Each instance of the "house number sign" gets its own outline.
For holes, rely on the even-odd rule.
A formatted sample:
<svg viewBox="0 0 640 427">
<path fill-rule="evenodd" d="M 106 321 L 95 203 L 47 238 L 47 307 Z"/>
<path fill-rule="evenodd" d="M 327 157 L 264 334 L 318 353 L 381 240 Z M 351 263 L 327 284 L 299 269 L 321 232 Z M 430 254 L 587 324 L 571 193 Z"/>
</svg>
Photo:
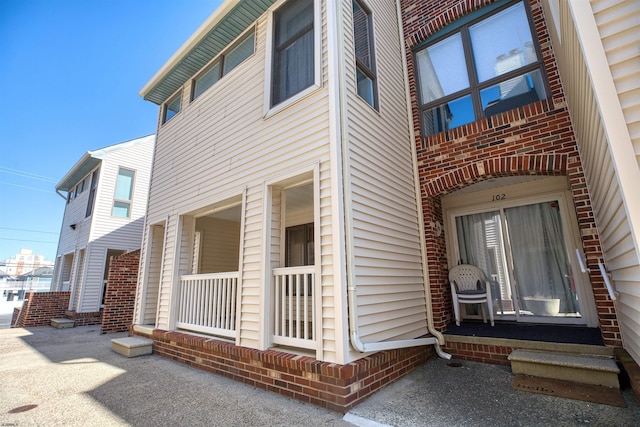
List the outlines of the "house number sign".
<svg viewBox="0 0 640 427">
<path fill-rule="evenodd" d="M 504 194 L 496 194 L 492 196 L 492 201 L 498 201 L 505 200 L 506 198 L 506 194 L 502 193 Z"/>
</svg>

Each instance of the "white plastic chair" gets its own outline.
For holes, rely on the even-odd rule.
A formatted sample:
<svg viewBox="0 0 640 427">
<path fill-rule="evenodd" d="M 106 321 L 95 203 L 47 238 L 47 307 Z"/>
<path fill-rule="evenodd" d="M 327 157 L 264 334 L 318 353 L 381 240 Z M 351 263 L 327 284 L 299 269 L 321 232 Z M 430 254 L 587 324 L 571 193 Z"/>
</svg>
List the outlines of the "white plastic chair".
<svg viewBox="0 0 640 427">
<path fill-rule="evenodd" d="M 484 302 L 488 307 L 491 326 L 494 326 L 494 318 L 491 293 L 491 287 L 482 270 L 475 266 L 466 264 L 462 264 L 452 268 L 449 273 L 449 278 L 451 289 L 456 322 L 456 325 L 460 326 L 460 304 L 480 304 L 482 309 L 483 321 L 487 323 Z"/>
</svg>

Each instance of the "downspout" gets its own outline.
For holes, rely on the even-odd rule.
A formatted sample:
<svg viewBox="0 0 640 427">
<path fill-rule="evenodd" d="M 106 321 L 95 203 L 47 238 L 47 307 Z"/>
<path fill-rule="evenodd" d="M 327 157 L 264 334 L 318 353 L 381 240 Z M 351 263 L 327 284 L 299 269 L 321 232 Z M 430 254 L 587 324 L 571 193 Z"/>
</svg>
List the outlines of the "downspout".
<svg viewBox="0 0 640 427">
<path fill-rule="evenodd" d="M 351 345 L 358 351 L 362 353 L 429 345 L 434 345 L 437 355 L 444 359 L 450 359 L 451 355 L 444 352 L 439 346 L 445 342 L 442 334 L 435 330 L 433 323 L 429 287 L 425 284 L 425 299 L 427 311 L 427 319 L 428 331 L 434 336 L 423 338 L 367 343 L 362 342 L 359 333 L 359 328 L 357 320 L 357 291 L 353 269 L 351 245 L 351 225 L 350 216 L 345 212 L 346 220 L 345 233 L 347 237 L 347 292 L 348 314 Z M 346 125 L 346 107 L 344 88 L 346 86 L 344 72 L 337 72 L 345 68 L 339 66 L 334 75 L 339 77 L 338 92 L 341 123 L 341 138 L 343 142 L 348 140 Z M 401 44 L 401 53 L 403 57 L 403 65 L 405 76 L 408 75 L 399 1 L 397 0 L 396 4 L 399 29 L 399 37 Z M 417 208 L 420 237 L 422 248 L 423 277 L 427 280 L 424 250 L 424 225 L 422 219 L 421 209 Z M 407 80 L 405 77 L 405 96 L 407 103 L 408 123 L 412 144 L 415 136 L 413 132 L 411 109 Z M 348 154 L 346 144 L 342 144 L 343 181 L 345 186 L 349 186 L 348 171 Z M 339 59 L 335 65 L 343 65 L 344 45 L 342 37 L 338 37 L 337 55 Z M 338 25 L 340 26 L 338 34 L 344 34 L 343 21 L 339 11 L 336 11 L 334 16 Z M 414 183 L 418 178 L 416 167 L 416 152 L 412 149 L 412 158 L 414 165 Z M 348 193 L 346 190 L 343 194 L 345 206 L 349 206 Z M 416 202 L 420 201 L 418 186 L 414 185 L 417 197 Z"/>
<path fill-rule="evenodd" d="M 423 275 L 425 282 L 425 299 L 427 311 L 427 321 L 428 331 L 439 341 L 436 345 L 436 351 L 441 358 L 447 359 L 451 359 L 451 355 L 442 351 L 440 347 L 445 344 L 444 336 L 440 331 L 436 330 L 433 320 L 432 298 L 428 272 L 426 252 L 426 245 L 423 212 L 421 208 L 421 203 L 422 197 L 420 191 L 420 182 L 418 170 L 417 154 L 415 148 L 411 149 L 414 177 L 414 186 L 416 197 L 416 201 L 419 205 L 417 210 L 420 236 L 421 252 L 423 271 Z M 404 75 L 405 75 L 405 92 L 410 138 L 413 145 L 416 138 L 412 112 L 412 107 L 408 75 L 408 68 L 401 9 L 400 0 L 396 0 L 397 15 Z"/>
</svg>

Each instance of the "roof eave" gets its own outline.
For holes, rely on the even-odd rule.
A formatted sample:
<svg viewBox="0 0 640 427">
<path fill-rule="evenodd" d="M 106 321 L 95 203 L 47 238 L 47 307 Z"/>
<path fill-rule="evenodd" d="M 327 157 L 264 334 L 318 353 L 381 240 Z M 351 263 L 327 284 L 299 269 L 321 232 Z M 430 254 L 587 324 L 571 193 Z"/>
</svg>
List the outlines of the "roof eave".
<svg viewBox="0 0 640 427">
<path fill-rule="evenodd" d="M 241 0 L 225 0 L 214 12 L 171 57 L 149 81 L 145 85 L 138 94 L 145 99 L 154 88 L 179 64 L 222 19 L 230 10 L 238 4 Z"/>
<path fill-rule="evenodd" d="M 71 182 L 79 170 L 83 169 L 83 166 L 88 165 L 91 159 L 95 159 L 93 152 L 87 151 L 65 175 L 56 185 L 56 191 L 69 191 L 71 187 L 77 183 Z M 95 164 L 99 163 L 100 160 L 96 159 Z"/>
</svg>

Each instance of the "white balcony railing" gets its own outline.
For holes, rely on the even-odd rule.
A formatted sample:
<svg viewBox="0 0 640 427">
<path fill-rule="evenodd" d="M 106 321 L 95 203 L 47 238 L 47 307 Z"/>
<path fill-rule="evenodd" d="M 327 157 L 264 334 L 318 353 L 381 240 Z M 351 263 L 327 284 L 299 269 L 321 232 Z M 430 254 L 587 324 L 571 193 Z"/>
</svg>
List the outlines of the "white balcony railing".
<svg viewBox="0 0 640 427">
<path fill-rule="evenodd" d="M 218 273 L 181 276 L 180 282 L 179 313 L 177 323 L 178 328 L 227 337 L 235 338 L 236 310 L 236 302 L 238 278 L 238 272 Z"/>
<path fill-rule="evenodd" d="M 316 340 L 314 322 L 316 311 L 314 300 L 315 278 L 314 279 L 315 266 L 277 268 L 273 270 L 274 280 L 274 312 L 275 316 L 273 342 L 277 344 L 312 349 L 316 347 Z"/>
</svg>

